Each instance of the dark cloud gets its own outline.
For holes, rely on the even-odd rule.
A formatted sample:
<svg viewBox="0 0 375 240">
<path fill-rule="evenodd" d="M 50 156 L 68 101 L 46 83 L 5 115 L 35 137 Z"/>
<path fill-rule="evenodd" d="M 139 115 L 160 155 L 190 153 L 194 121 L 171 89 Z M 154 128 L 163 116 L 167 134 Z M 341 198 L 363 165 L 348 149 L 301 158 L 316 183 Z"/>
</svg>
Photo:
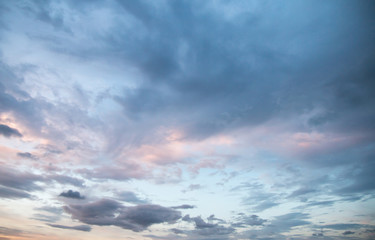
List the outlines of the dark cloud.
<svg viewBox="0 0 375 240">
<path fill-rule="evenodd" d="M 182 205 L 170 207 L 173 209 L 190 209 L 195 208 L 195 206 L 186 204 L 184 204 Z"/>
<path fill-rule="evenodd" d="M 71 226 L 67 226 L 55 224 L 46 224 L 49 226 L 56 228 L 67 229 L 72 230 L 76 230 L 81 231 L 90 232 L 92 228 L 91 227 L 87 225 Z"/>
<path fill-rule="evenodd" d="M 0 198 L 8 198 L 12 199 L 25 198 L 31 198 L 31 195 L 28 193 L 24 191 L 10 188 L 6 187 L 0 186 Z"/>
<path fill-rule="evenodd" d="M 78 191 L 68 190 L 67 192 L 63 192 L 58 196 L 67 197 L 65 198 L 80 199 L 85 199 L 85 197 L 81 195 Z"/>
<path fill-rule="evenodd" d="M 346 235 L 351 235 L 356 233 L 352 231 L 351 231 L 346 231 L 341 234 Z"/>
<path fill-rule="evenodd" d="M 181 219 L 184 221 L 190 222 L 194 222 L 195 226 L 195 230 L 190 234 L 198 234 L 198 235 L 214 237 L 216 236 L 227 235 L 232 233 L 236 231 L 233 227 L 227 227 L 214 223 L 210 223 L 203 220 L 200 216 L 191 218 L 190 215 L 186 215 Z"/>
<path fill-rule="evenodd" d="M 140 206 L 130 207 L 123 209 L 117 218 L 121 223 L 121 227 L 128 228 L 134 231 L 142 231 L 153 224 L 161 223 L 165 222 L 169 223 L 173 223 L 181 218 L 181 213 L 173 209 L 164 207 L 157 205 L 138 205 Z"/>
<path fill-rule="evenodd" d="M 13 188 L 21 190 L 31 191 L 38 190 L 42 190 L 42 188 L 35 183 L 39 182 L 42 182 L 46 180 L 41 176 L 30 173 L 24 172 L 19 172 L 13 169 L 9 169 L 4 167 L 0 169 L 0 185 L 2 185 L 6 187 Z"/>
<path fill-rule="evenodd" d="M 370 120 L 373 112 L 369 107 L 374 99 L 368 90 L 374 87 L 368 80 L 373 76 L 370 68 L 373 54 L 365 50 L 364 45 L 373 49 L 370 39 L 375 38 L 366 31 L 371 24 L 359 14 L 363 6 L 352 4 L 355 11 L 349 11 L 347 5 L 341 4 L 324 3 L 327 11 L 319 11 L 320 6 L 309 3 L 304 4 L 288 3 L 284 9 L 278 3 L 248 15 L 229 20 L 224 18 L 208 4 L 198 12 L 193 10 L 196 6 L 196 2 L 186 2 L 176 3 L 168 2 L 162 15 L 159 8 L 149 4 L 121 4 L 125 11 L 139 20 L 140 35 L 144 32 L 155 32 L 157 37 L 143 37 L 141 41 L 134 42 L 122 37 L 126 32 L 118 33 L 117 41 L 111 41 L 112 47 L 124 50 L 124 43 L 127 47 L 122 57 L 129 59 L 149 77 L 139 88 L 128 91 L 115 99 L 123 106 L 127 116 L 143 121 L 153 115 L 153 121 L 159 121 L 158 115 L 169 115 L 179 110 L 182 114 L 174 114 L 174 118 L 188 133 L 190 137 L 206 137 L 226 129 L 246 125 L 257 125 L 274 117 L 291 116 L 311 110 L 319 105 L 326 110 L 321 116 L 312 116 L 309 128 L 322 128 L 329 124 L 350 126 L 343 116 L 354 115 L 353 119 L 357 122 Z M 341 95 L 349 103 L 358 96 L 369 101 L 361 100 L 362 106 L 366 108 L 365 115 L 353 114 L 357 110 L 343 106 Z M 354 58 L 365 63 L 349 69 L 344 73 L 334 70 L 343 68 Z M 277 29 L 266 23 L 276 21 L 279 27 L 286 30 L 281 34 Z M 349 27 L 344 21 L 348 14 L 355 19 Z M 340 94 L 342 84 L 350 86 L 345 88 L 350 94 Z M 199 114 L 191 114 L 191 104 Z M 358 34 L 358 38 L 350 37 L 354 31 Z M 291 55 L 290 42 L 295 44 Z M 312 31 L 308 31 L 312 25 L 317 27 Z M 309 46 L 307 51 L 305 43 L 308 39 Z M 302 17 L 300 12 L 305 12 L 309 13 Z M 367 64 L 367 72 L 361 68 Z M 340 49 L 348 49 L 353 48 L 343 53 Z M 358 91 L 349 87 L 355 85 Z M 342 75 L 351 76 L 343 79 Z M 328 17 L 334 21 L 327 22 Z M 340 84 L 330 84 L 336 81 Z M 155 83 L 161 83 L 156 88 Z M 273 36 L 272 40 L 266 36 Z M 364 44 L 359 47 L 358 42 Z"/>
<path fill-rule="evenodd" d="M 18 152 L 17 154 L 19 157 L 26 158 L 34 160 L 38 159 L 38 157 L 28 152 Z"/>
<path fill-rule="evenodd" d="M 124 191 L 120 193 L 119 192 L 118 196 L 120 200 L 131 203 L 140 204 L 144 204 L 149 202 L 143 199 L 140 199 L 134 192 L 128 191 Z"/>
<path fill-rule="evenodd" d="M 185 231 L 176 228 L 172 228 L 171 231 L 176 234 L 183 234 L 184 232 Z"/>
<path fill-rule="evenodd" d="M 65 206 L 64 209 L 67 213 L 71 214 L 73 218 L 78 220 L 87 224 L 99 225 L 101 226 L 112 225 L 117 226 L 137 232 L 145 230 L 151 225 L 165 222 L 169 223 L 173 223 L 181 218 L 181 213 L 173 209 L 164 207 L 157 205 L 140 205 L 132 207 L 126 207 L 115 201 L 106 199 L 103 199 L 98 201 L 80 205 L 73 205 Z"/>
<path fill-rule="evenodd" d="M 9 126 L 2 124 L 0 124 L 0 135 L 2 135 L 6 137 L 22 137 L 22 135 L 17 129 L 9 127 Z"/>
</svg>

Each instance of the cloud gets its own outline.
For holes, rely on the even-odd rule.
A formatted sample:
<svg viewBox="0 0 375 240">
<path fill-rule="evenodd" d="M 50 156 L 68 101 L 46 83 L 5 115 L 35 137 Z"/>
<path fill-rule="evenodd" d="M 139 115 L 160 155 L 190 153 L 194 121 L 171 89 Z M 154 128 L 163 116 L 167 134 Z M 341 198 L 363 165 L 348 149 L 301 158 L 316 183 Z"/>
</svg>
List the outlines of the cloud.
<svg viewBox="0 0 375 240">
<path fill-rule="evenodd" d="M 170 208 L 163 207 L 158 205 L 140 205 L 133 207 L 128 207 L 122 210 L 118 218 L 124 228 L 128 228 L 125 226 L 129 226 L 131 230 L 136 231 L 142 231 L 153 224 L 161 223 L 165 222 L 169 223 L 173 223 L 181 218 L 181 213 Z"/>
<path fill-rule="evenodd" d="M 164 223 L 173 223 L 181 218 L 181 213 L 173 209 L 164 207 L 157 205 L 140 205 L 132 207 L 126 207 L 113 200 L 104 199 L 86 204 L 64 206 L 64 210 L 73 216 L 71 217 L 87 224 L 105 226 L 109 226 L 111 225 L 120 227 L 137 232 L 143 231 L 153 224 Z"/>
<path fill-rule="evenodd" d="M 19 152 L 18 151 L 17 156 L 24 158 L 26 158 L 34 160 L 38 159 L 38 157 L 28 152 Z"/>
<path fill-rule="evenodd" d="M 172 228 L 171 231 L 176 234 L 182 234 L 185 232 L 183 230 L 175 228 Z"/>
<path fill-rule="evenodd" d="M 129 191 L 124 191 L 120 193 L 119 192 L 118 196 L 120 200 L 131 203 L 140 204 L 148 203 L 148 201 L 141 199 L 133 192 Z"/>
<path fill-rule="evenodd" d="M 22 235 L 23 231 L 18 229 L 9 228 L 5 227 L 1 227 L 0 225 L 0 234 L 8 236 L 18 236 Z"/>
<path fill-rule="evenodd" d="M 341 223 L 339 224 L 334 224 L 322 225 L 319 227 L 325 228 L 337 230 L 341 230 L 354 229 L 358 229 L 368 227 L 368 225 L 362 224 L 351 224 Z"/>
<path fill-rule="evenodd" d="M 291 213 L 290 213 L 278 216 L 272 221 L 268 227 L 269 228 L 276 232 L 281 232 L 279 233 L 287 232 L 292 228 L 298 226 L 308 225 L 312 223 L 311 222 L 307 220 L 309 219 L 309 214 L 297 212 L 293 212 Z"/>
<path fill-rule="evenodd" d="M 69 184 L 73 186 L 80 187 L 84 187 L 84 180 L 78 178 L 62 175 L 58 174 L 54 174 L 52 175 L 48 175 L 47 178 L 50 179 L 51 179 L 61 184 Z"/>
<path fill-rule="evenodd" d="M 346 231 L 341 234 L 346 235 L 351 235 L 356 233 L 352 231 L 351 231 Z"/>
<path fill-rule="evenodd" d="M 268 220 L 263 219 L 256 215 L 251 215 L 249 216 L 244 214 L 240 214 L 236 219 L 236 222 L 231 225 L 234 227 L 242 227 L 240 228 L 251 226 L 262 226 Z"/>
<path fill-rule="evenodd" d="M 67 229 L 72 230 L 76 230 L 81 231 L 90 232 L 92 228 L 91 227 L 87 225 L 71 226 L 67 226 L 55 224 L 46 224 L 49 226 L 56 228 Z"/>
<path fill-rule="evenodd" d="M 190 209 L 195 208 L 195 206 L 186 204 L 184 204 L 182 205 L 170 207 L 173 209 Z"/>
<path fill-rule="evenodd" d="M 205 222 L 200 216 L 191 218 L 190 215 L 185 215 L 182 219 L 183 221 L 190 222 L 194 222 L 195 224 L 195 230 L 190 233 L 191 234 L 196 234 L 204 236 L 208 236 L 212 237 L 226 235 L 230 234 L 236 231 L 235 230 L 235 229 L 231 227 L 227 227 L 217 224 Z M 213 218 L 212 214 L 211 216 L 211 220 Z"/>
<path fill-rule="evenodd" d="M 80 199 L 86 199 L 84 198 L 86 197 L 82 196 L 81 195 L 78 191 L 68 190 L 67 192 L 63 192 L 58 196 L 67 197 L 65 198 Z"/>
<path fill-rule="evenodd" d="M 0 186 L 0 198 L 8 198 L 12 199 L 25 198 L 31 198 L 31 195 L 28 193 L 24 191 Z"/>
<path fill-rule="evenodd" d="M 19 172 L 16 170 L 3 167 L 0 170 L 0 185 L 2 185 L 6 187 L 29 191 L 42 190 L 42 188 L 36 184 L 38 182 L 42 182 L 46 180 L 41 176 L 30 173 L 24 172 Z"/>
<path fill-rule="evenodd" d="M 22 134 L 16 129 L 15 129 L 3 124 L 0 124 L 0 135 L 2 135 L 6 137 L 22 137 Z"/>
</svg>

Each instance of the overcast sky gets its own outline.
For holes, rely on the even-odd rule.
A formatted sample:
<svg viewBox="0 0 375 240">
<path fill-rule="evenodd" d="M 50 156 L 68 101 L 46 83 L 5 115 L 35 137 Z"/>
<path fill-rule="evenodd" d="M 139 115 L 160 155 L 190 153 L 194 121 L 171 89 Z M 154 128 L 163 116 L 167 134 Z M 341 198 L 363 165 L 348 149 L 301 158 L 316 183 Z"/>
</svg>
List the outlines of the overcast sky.
<svg viewBox="0 0 375 240">
<path fill-rule="evenodd" d="M 375 5 L 373 0 L 279 1 L 170 0 L 144 1 L 108 0 L 96 1 L 54 0 L 50 1 L 0 0 L 0 240 L 68 240 L 132 240 L 318 239 L 375 239 Z"/>
</svg>

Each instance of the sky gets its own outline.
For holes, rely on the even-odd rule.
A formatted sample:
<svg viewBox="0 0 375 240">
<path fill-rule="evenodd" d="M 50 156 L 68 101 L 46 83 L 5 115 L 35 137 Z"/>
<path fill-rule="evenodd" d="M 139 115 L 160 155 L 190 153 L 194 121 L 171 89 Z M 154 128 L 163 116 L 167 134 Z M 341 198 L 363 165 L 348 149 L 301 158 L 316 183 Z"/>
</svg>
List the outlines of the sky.
<svg viewBox="0 0 375 240">
<path fill-rule="evenodd" d="M 85 1 L 63 0 L 40 1 L 0 0 L 0 240 L 144 240 L 345 239 L 375 239 L 375 3 L 369 0 L 287 1 L 165 0 L 149 1 L 101 0 Z"/>
</svg>

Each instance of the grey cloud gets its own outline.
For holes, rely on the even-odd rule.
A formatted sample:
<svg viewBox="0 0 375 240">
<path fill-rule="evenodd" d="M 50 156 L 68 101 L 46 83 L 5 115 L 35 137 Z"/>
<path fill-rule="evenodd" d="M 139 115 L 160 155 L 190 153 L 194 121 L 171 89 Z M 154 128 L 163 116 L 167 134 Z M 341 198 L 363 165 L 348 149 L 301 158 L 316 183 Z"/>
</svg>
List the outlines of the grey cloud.
<svg viewBox="0 0 375 240">
<path fill-rule="evenodd" d="M 349 224 L 344 223 L 340 224 L 336 224 L 322 225 L 318 227 L 332 229 L 337 230 L 341 230 L 354 229 L 358 229 L 367 227 L 370 225 L 360 224 Z"/>
<path fill-rule="evenodd" d="M 213 224 L 205 222 L 200 216 L 196 217 L 195 217 L 190 220 L 193 220 L 195 223 L 195 227 L 198 229 L 209 228 L 213 228 L 213 227 L 217 226 L 217 224 Z"/>
<path fill-rule="evenodd" d="M 273 220 L 269 226 L 269 228 L 270 228 L 276 232 L 287 232 L 293 227 L 307 225 L 311 224 L 311 222 L 307 220 L 309 219 L 309 215 L 304 213 L 294 212 L 296 213 L 290 213 L 283 215 L 278 216 Z"/>
<path fill-rule="evenodd" d="M 63 192 L 58 196 L 67 197 L 65 198 L 80 199 L 85 199 L 85 197 L 81 195 L 78 191 L 68 190 L 67 192 Z"/>
<path fill-rule="evenodd" d="M 38 159 L 38 157 L 28 152 L 18 152 L 17 154 L 19 157 L 26 158 L 34 160 Z"/>
<path fill-rule="evenodd" d="M 24 191 L 0 186 L 0 198 L 8 198 L 12 199 L 25 198 L 31 198 L 31 195 L 28 193 Z"/>
<path fill-rule="evenodd" d="M 9 228 L 5 227 L 1 227 L 0 225 L 0 234 L 8 236 L 18 236 L 22 235 L 23 231 L 18 229 Z"/>
<path fill-rule="evenodd" d="M 216 236 L 227 235 L 232 233 L 235 232 L 235 229 L 231 227 L 227 227 L 217 224 L 205 222 L 200 216 L 191 218 L 190 215 L 186 215 L 181 219 L 184 221 L 190 222 L 194 222 L 195 224 L 195 230 L 191 232 L 193 233 L 191 234 L 198 234 L 198 235 L 214 237 Z"/>
<path fill-rule="evenodd" d="M 352 231 L 351 231 L 346 231 L 341 234 L 346 235 L 351 235 L 356 233 Z"/>
<path fill-rule="evenodd" d="M 304 208 L 318 206 L 331 206 L 336 202 L 338 201 L 332 201 L 328 200 L 326 201 L 313 201 L 309 202 L 301 207 Z"/>
<path fill-rule="evenodd" d="M 184 232 L 185 231 L 176 228 L 172 228 L 171 231 L 176 234 L 183 234 Z"/>
<path fill-rule="evenodd" d="M 124 191 L 120 193 L 119 192 L 118 196 L 120 200 L 131 203 L 140 204 L 148 203 L 149 202 L 143 199 L 140 199 L 134 192 L 128 191 Z"/>
<path fill-rule="evenodd" d="M 72 230 L 76 230 L 81 231 L 90 232 L 92 228 L 91 227 L 87 225 L 71 226 L 67 226 L 55 224 L 46 224 L 49 226 L 56 228 L 67 229 Z"/>
<path fill-rule="evenodd" d="M 338 194 L 346 196 L 353 196 L 353 194 L 357 194 L 370 193 L 375 191 L 375 186 L 373 183 L 374 178 L 373 173 L 375 170 L 375 160 L 374 162 L 375 152 L 363 150 L 366 154 L 365 156 L 361 156 L 356 157 L 359 158 L 357 162 L 343 174 L 342 178 L 351 180 L 350 183 L 343 186 L 335 191 Z M 373 150 L 373 147 L 370 149 Z M 356 150 L 362 150 L 361 149 Z"/>
<path fill-rule="evenodd" d="M 225 223 L 227 222 L 222 219 L 215 217 L 215 215 L 213 214 L 211 215 L 206 219 L 210 222 L 215 221 L 216 221 L 220 223 Z"/>
<path fill-rule="evenodd" d="M 333 95 L 335 105 L 325 104 L 329 101 L 321 96 L 322 91 L 328 93 L 339 91 L 334 86 L 325 87 L 339 75 L 335 70 L 326 68 L 328 63 L 338 67 L 344 65 L 353 55 L 358 59 L 370 53 L 362 51 L 356 53 L 354 49 L 350 53 L 340 54 L 339 48 L 343 46 L 356 46 L 356 39 L 347 38 L 343 42 L 341 36 L 353 31 L 361 35 L 360 40 L 369 47 L 371 42 L 367 33 L 356 28 L 347 29 L 338 19 L 349 14 L 356 18 L 356 24 L 365 28 L 370 26 L 352 12 L 348 12 L 346 6 L 326 3 L 327 12 L 318 11 L 318 5 L 299 5 L 298 12 L 288 15 L 289 21 L 277 22 L 286 28 L 283 35 L 276 33 L 274 28 L 264 27 L 265 22 L 281 18 L 282 14 L 286 10 L 294 12 L 294 3 L 288 3 L 289 7 L 280 9 L 275 6 L 267 6 L 267 11 L 264 9 L 242 18 L 240 22 L 225 21 L 213 12 L 209 4 L 199 12 L 193 11 L 196 2 L 188 2 L 170 3 L 163 9 L 168 9 L 162 15 L 155 6 L 143 3 L 122 4 L 126 11 L 143 23 L 145 31 L 158 30 L 157 38 L 144 38 L 138 42 L 125 42 L 133 46 L 124 57 L 133 59 L 137 66 L 149 75 L 149 81 L 137 89 L 116 98 L 124 107 L 127 115 L 140 119 L 157 114 L 168 114 L 176 110 L 190 112 L 186 103 L 197 102 L 201 103 L 194 109 L 202 114 L 179 120 L 193 137 L 205 137 L 226 129 L 242 125 L 257 125 L 275 116 L 275 114 L 292 115 L 313 108 L 313 103 L 329 107 L 328 112 L 338 112 L 340 97 L 338 93 Z M 319 26 L 314 33 L 306 31 L 313 18 L 324 23 L 326 16 L 335 16 L 334 21 Z M 318 128 L 326 123 L 339 124 L 340 120 L 324 116 L 314 122 L 324 122 L 310 127 Z M 262 43 L 272 41 L 264 36 L 269 34 L 275 37 L 272 43 L 278 42 L 278 50 L 265 47 Z M 176 39 L 184 39 L 186 52 L 184 56 L 180 56 L 173 49 L 177 50 L 183 47 Z M 294 21 L 300 13 L 308 9 L 311 19 L 305 15 L 303 21 Z M 296 42 L 295 55 L 290 55 L 288 44 L 291 40 Z M 307 51 L 302 39 L 309 39 L 311 47 L 319 52 Z M 355 85 L 363 90 L 362 85 L 354 83 L 355 75 L 344 81 Z M 317 39 L 314 34 L 327 33 L 328 28 L 332 30 L 322 38 Z M 328 44 L 336 41 L 342 41 L 342 46 Z M 275 77 L 278 75 L 283 76 L 287 72 L 293 78 Z M 158 87 L 149 87 L 155 82 L 163 84 Z M 142 56 L 136 55 L 141 50 L 147 49 Z M 352 113 L 351 109 L 345 108 L 345 114 Z M 111 42 L 115 46 L 124 44 L 120 42 Z M 190 67 L 186 73 L 181 65 Z M 210 102 L 215 102 L 216 106 L 207 107 Z M 304 79 L 303 83 L 297 83 L 295 79 Z M 315 89 L 306 95 L 306 89 Z M 328 43 L 327 47 L 322 48 L 322 43 Z M 355 69 L 354 72 L 360 73 L 364 71 Z M 361 121 L 362 117 L 358 115 L 356 120 Z M 360 5 L 352 4 L 357 10 Z M 202 18 L 206 24 L 201 26 Z M 275 16 L 271 20 L 268 14 Z M 366 95 L 368 99 L 373 99 L 370 95 Z M 184 28 L 187 23 L 190 27 Z M 372 85 L 367 83 L 371 90 Z M 272 74 L 268 69 L 273 69 Z M 273 79 L 283 79 L 278 81 Z"/>
<path fill-rule="evenodd" d="M 18 85 L 23 81 L 14 75 L 14 70 L 5 65 L 0 58 L 0 112 L 10 112 L 14 114 L 18 121 L 22 123 L 27 127 L 29 131 L 40 134 L 41 132 L 41 127 L 44 125 L 43 114 L 40 113 L 41 109 L 48 106 L 46 103 L 38 100 L 32 99 L 30 97 L 26 92 L 22 91 Z M 2 133 L 7 135 L 21 137 L 22 135 L 15 129 L 10 129 L 5 125 L 1 125 Z"/>
<path fill-rule="evenodd" d="M 214 237 L 216 236 L 227 235 L 228 235 L 236 231 L 235 230 L 235 229 L 231 227 L 227 227 L 218 225 L 211 228 L 206 228 L 198 229 L 193 233 L 196 233 L 200 235 L 213 237 L 213 239 L 218 239 Z"/>
<path fill-rule="evenodd" d="M 87 204 L 65 206 L 64 209 L 67 213 L 71 214 L 73 218 L 85 223 L 90 224 L 103 226 L 110 225 L 121 227 L 125 229 L 129 229 L 136 232 L 142 231 L 154 224 L 167 222 L 168 223 L 173 223 L 181 218 L 181 213 L 173 209 L 164 207 L 157 205 L 142 205 L 131 207 L 126 207 L 115 201 L 106 199 L 103 199 L 96 202 L 92 202 Z"/>
<path fill-rule="evenodd" d="M 184 204 L 182 205 L 170 207 L 173 209 L 190 209 L 195 208 L 195 206 L 186 204 Z"/>
<path fill-rule="evenodd" d="M 253 207 L 254 211 L 259 212 L 260 212 L 273 207 L 278 205 L 280 204 L 276 202 L 271 200 L 265 200 L 261 202 Z"/>
<path fill-rule="evenodd" d="M 239 227 L 256 226 L 262 226 L 268 220 L 263 219 L 256 215 L 252 215 L 248 216 L 248 215 L 241 214 L 237 219 L 236 217 L 236 222 L 231 225 L 234 227 Z"/>
<path fill-rule="evenodd" d="M 63 210 L 62 209 L 61 207 L 45 206 L 44 207 L 36 208 L 35 209 L 35 210 L 40 211 L 51 213 L 57 214 L 61 214 Z"/>
<path fill-rule="evenodd" d="M 140 206 L 130 207 L 123 209 L 119 216 L 117 217 L 121 224 L 124 228 L 128 228 L 134 231 L 143 231 L 148 227 L 153 224 L 161 223 L 165 222 L 169 223 L 173 223 L 181 218 L 181 213 L 175 210 L 157 205 L 138 205 Z"/>
<path fill-rule="evenodd" d="M 52 175 L 48 175 L 47 178 L 55 181 L 62 184 L 69 184 L 73 186 L 80 187 L 84 187 L 84 180 L 82 180 L 78 178 L 67 176 L 65 175 L 56 174 Z"/>
<path fill-rule="evenodd" d="M 2 135 L 6 137 L 22 137 L 22 135 L 17 129 L 9 127 L 9 126 L 2 124 L 0 124 L 0 135 Z"/>
<path fill-rule="evenodd" d="M 33 217 L 30 219 L 34 219 L 36 220 L 50 223 L 52 222 L 56 222 L 61 219 L 61 216 L 57 215 L 50 215 L 35 213 L 37 214 L 33 214 Z"/>
<path fill-rule="evenodd" d="M 317 190 L 310 188 L 301 188 L 297 190 L 295 190 L 292 194 L 291 193 L 289 197 L 298 197 L 302 195 L 305 195 L 311 193 L 313 193 Z"/>
<path fill-rule="evenodd" d="M 38 190 L 42 190 L 42 188 L 35 183 L 37 182 L 43 182 L 45 179 L 41 176 L 30 173 L 24 172 L 19 172 L 13 169 L 4 168 L 0 168 L 0 185 L 2 185 L 6 187 L 29 191 Z"/>
</svg>

